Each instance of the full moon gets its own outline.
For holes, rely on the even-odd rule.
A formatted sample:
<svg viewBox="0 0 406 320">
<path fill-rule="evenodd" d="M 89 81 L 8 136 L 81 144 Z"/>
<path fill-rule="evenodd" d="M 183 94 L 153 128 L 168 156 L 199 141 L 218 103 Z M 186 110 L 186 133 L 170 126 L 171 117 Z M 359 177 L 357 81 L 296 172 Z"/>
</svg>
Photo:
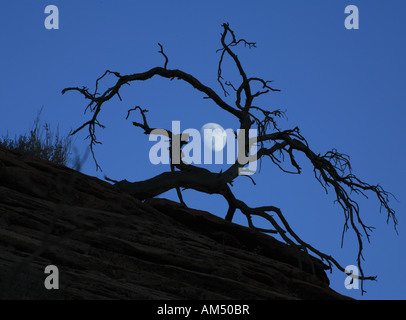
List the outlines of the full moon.
<svg viewBox="0 0 406 320">
<path fill-rule="evenodd" d="M 227 137 L 226 133 L 223 127 L 220 125 L 216 123 L 208 123 L 203 125 L 201 130 L 202 130 L 203 135 L 204 143 L 208 145 L 211 150 L 217 151 L 221 151 L 224 147 L 226 143 Z M 207 141 L 204 138 L 204 130 L 208 129 L 210 134 L 210 131 L 212 135 L 212 139 Z"/>
</svg>

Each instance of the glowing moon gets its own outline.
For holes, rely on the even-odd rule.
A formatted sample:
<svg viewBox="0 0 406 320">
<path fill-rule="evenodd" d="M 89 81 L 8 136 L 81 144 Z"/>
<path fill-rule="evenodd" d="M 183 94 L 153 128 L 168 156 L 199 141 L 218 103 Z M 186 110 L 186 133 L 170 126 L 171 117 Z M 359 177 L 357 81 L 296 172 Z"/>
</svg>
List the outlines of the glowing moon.
<svg viewBox="0 0 406 320">
<path fill-rule="evenodd" d="M 208 145 L 211 150 L 217 151 L 221 151 L 224 147 L 226 143 L 227 137 L 226 133 L 223 127 L 220 125 L 216 123 L 208 123 L 202 126 L 203 137 L 204 143 Z M 204 139 L 204 135 L 205 129 L 208 129 L 210 138 L 210 132 L 212 136 L 213 137 L 210 142 L 210 139 Z"/>
</svg>

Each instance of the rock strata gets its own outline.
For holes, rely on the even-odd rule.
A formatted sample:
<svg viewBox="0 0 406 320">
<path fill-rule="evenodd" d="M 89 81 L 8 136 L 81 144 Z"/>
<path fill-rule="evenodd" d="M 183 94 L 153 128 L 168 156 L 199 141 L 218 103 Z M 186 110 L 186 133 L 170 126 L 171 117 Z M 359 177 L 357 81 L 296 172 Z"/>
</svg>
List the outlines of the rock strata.
<svg viewBox="0 0 406 320">
<path fill-rule="evenodd" d="M 47 161 L 26 157 L 0 147 L 0 298 L 5 299 L 348 299 L 329 288 L 324 265 L 315 258 L 298 257 L 296 250 L 272 237 L 224 220 L 207 212 L 187 208 L 176 202 L 155 198 L 142 202 L 118 190 L 111 184 L 59 165 Z M 46 290 L 44 286 L 46 265 L 56 265 L 59 271 L 59 290 Z"/>
</svg>

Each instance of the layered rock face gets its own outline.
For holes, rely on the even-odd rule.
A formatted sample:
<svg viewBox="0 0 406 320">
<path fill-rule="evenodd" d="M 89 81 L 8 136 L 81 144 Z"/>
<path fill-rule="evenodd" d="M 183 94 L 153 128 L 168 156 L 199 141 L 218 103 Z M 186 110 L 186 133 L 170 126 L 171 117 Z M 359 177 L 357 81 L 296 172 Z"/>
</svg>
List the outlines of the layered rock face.
<svg viewBox="0 0 406 320">
<path fill-rule="evenodd" d="M 165 199 L 152 199 L 142 202 L 116 189 L 113 185 L 65 167 L 41 160 L 23 156 L 0 147 L 0 298 L 5 299 L 347 299 L 331 289 L 324 270 L 325 266 L 317 259 L 299 256 L 295 249 L 269 236 L 224 220 L 207 212 L 191 209 Z M 59 290 L 47 290 L 43 284 L 47 276 L 44 272 L 46 265 L 56 265 L 59 271 Z"/>
</svg>

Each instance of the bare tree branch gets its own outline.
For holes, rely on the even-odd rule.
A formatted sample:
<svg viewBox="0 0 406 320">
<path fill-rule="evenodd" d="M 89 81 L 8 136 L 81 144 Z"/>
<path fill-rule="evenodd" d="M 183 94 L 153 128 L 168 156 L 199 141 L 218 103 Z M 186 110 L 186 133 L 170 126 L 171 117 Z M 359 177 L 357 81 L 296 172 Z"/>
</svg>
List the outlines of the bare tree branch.
<svg viewBox="0 0 406 320">
<path fill-rule="evenodd" d="M 357 262 L 360 273 L 359 280 L 374 280 L 376 276 L 365 276 L 362 269 L 363 251 L 363 236 L 369 241 L 373 227 L 365 225 L 361 216 L 359 205 L 353 197 L 359 195 L 366 197 L 368 193 L 375 194 L 380 204 L 380 209 L 386 211 L 387 222 L 392 221 L 396 231 L 397 221 L 395 212 L 389 205 L 389 200 L 392 194 L 386 191 L 379 185 L 371 185 L 354 176 L 348 156 L 333 149 L 322 155 L 313 151 L 297 127 L 281 131 L 276 120 L 285 117 L 285 113 L 279 109 L 272 110 L 252 104 L 256 98 L 279 90 L 271 86 L 272 81 L 268 81 L 261 78 L 248 76 L 240 60 L 234 50 L 239 44 L 253 48 L 256 44 L 236 37 L 228 23 L 223 23 L 220 41 L 222 47 L 216 51 L 220 53 L 217 74 L 217 79 L 225 96 L 230 95 L 226 88 L 231 88 L 235 94 L 235 107 L 231 106 L 212 89 L 202 83 L 193 76 L 178 69 L 167 69 L 168 58 L 159 42 L 159 52 L 165 59 L 164 67 L 156 67 L 144 72 L 125 75 L 108 70 L 96 80 L 95 90 L 92 94 L 87 87 L 71 87 L 61 90 L 63 94 L 69 91 L 77 91 L 90 101 L 85 110 L 91 111 L 92 117 L 75 130 L 73 135 L 87 127 L 91 150 L 97 169 L 101 169 L 95 158 L 94 145 L 100 144 L 96 136 L 96 127 L 105 128 L 97 119 L 104 104 L 116 96 L 121 100 L 119 92 L 122 86 L 139 81 L 145 81 L 157 76 L 169 79 L 179 79 L 189 84 L 222 109 L 238 119 L 245 136 L 244 154 L 248 159 L 246 163 L 236 162 L 223 172 L 217 173 L 182 161 L 182 147 L 187 145 L 188 141 L 181 141 L 179 150 L 174 150 L 173 139 L 179 139 L 170 130 L 165 131 L 168 137 L 171 161 L 170 170 L 147 180 L 135 182 L 121 181 L 106 178 L 122 190 L 141 200 L 157 196 L 171 189 L 176 189 L 180 201 L 184 203 L 180 188 L 190 189 L 209 194 L 220 194 L 227 202 L 229 207 L 225 219 L 231 222 L 237 209 L 246 216 L 248 225 L 259 232 L 279 234 L 285 242 L 297 249 L 298 256 L 304 254 L 310 259 L 309 253 L 315 254 L 330 267 L 334 266 L 345 274 L 345 269 L 332 257 L 319 251 L 301 239 L 292 229 L 279 208 L 272 206 L 252 208 L 240 200 L 236 199 L 231 190 L 234 181 L 239 175 L 239 170 L 250 162 L 268 158 L 285 173 L 299 174 L 303 171 L 296 158 L 297 153 L 303 153 L 312 166 L 315 177 L 326 192 L 333 190 L 337 202 L 342 208 L 345 220 L 342 235 L 342 245 L 345 232 L 351 229 L 356 236 L 358 244 Z M 236 86 L 223 78 L 223 62 L 226 57 L 230 58 L 241 76 L 240 84 Z M 151 134 L 155 128 L 149 126 L 146 115 L 147 110 L 137 106 L 128 110 L 126 120 L 132 112 L 139 111 L 142 122 L 132 121 L 133 126 L 143 129 L 144 134 Z M 111 74 L 118 78 L 113 86 L 101 93 L 98 92 L 100 81 Z M 248 130 L 253 127 L 259 132 L 256 139 L 259 149 L 255 155 L 249 154 L 252 141 L 248 136 Z M 272 228 L 259 228 L 254 225 L 252 219 L 256 215 L 268 221 Z M 172 158 L 173 152 L 181 159 L 180 163 L 175 163 Z M 262 88 L 255 92 L 251 86 L 256 84 Z"/>
<path fill-rule="evenodd" d="M 160 51 L 157 52 L 160 53 L 164 56 L 165 60 L 164 69 L 167 69 L 168 59 L 168 58 L 164 52 L 163 50 L 163 46 L 159 43 L 158 44 L 160 47 Z"/>
</svg>

